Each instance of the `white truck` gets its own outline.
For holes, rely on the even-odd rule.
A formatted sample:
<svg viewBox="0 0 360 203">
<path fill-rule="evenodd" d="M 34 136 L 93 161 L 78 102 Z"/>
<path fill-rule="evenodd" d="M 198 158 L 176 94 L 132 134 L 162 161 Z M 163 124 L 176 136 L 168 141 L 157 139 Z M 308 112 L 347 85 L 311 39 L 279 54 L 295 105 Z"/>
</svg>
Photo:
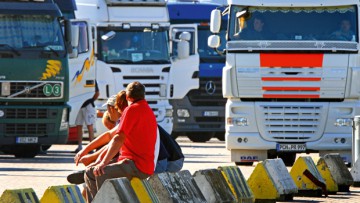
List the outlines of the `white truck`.
<svg viewBox="0 0 360 203">
<path fill-rule="evenodd" d="M 226 45 L 226 65 L 223 69 L 223 96 L 227 98 L 226 111 L 226 146 L 231 152 L 231 160 L 239 164 L 251 164 L 255 161 L 263 160 L 267 158 L 281 157 L 287 165 L 291 165 L 295 159 L 296 153 L 306 152 L 333 153 L 340 153 L 345 162 L 351 163 L 351 146 L 352 118 L 360 113 L 360 64 L 358 28 L 359 24 L 359 1 L 351 0 L 290 0 L 286 1 L 264 0 L 228 0 L 229 8 L 222 15 L 229 14 L 228 34 Z M 219 30 L 221 15 L 220 10 L 214 10 L 212 14 L 211 32 L 216 33 L 208 38 L 208 45 L 216 49 L 221 43 L 216 34 Z"/>
<path fill-rule="evenodd" d="M 96 26 L 97 38 L 95 53 L 97 57 L 96 66 L 96 77 L 100 91 L 100 95 L 96 104 L 99 110 L 106 101 L 108 97 L 126 88 L 127 84 L 134 81 L 138 81 L 145 85 L 146 89 L 146 98 L 157 118 L 158 123 L 171 134 L 173 124 L 172 117 L 173 112 L 172 107 L 169 103 L 169 99 L 174 99 L 183 98 L 189 90 L 198 88 L 199 84 L 199 80 L 197 74 L 199 63 L 199 56 L 195 47 L 191 46 L 188 42 L 191 37 L 195 37 L 196 25 L 184 26 L 180 25 L 170 26 L 168 12 L 165 0 L 126 0 L 122 1 L 116 0 L 77 0 L 77 6 L 76 17 L 81 19 L 86 18 Z M 98 133 L 104 130 L 99 118 L 96 126 Z"/>
<path fill-rule="evenodd" d="M 95 54 L 94 50 L 95 40 L 95 27 L 85 20 L 75 18 L 76 5 L 75 0 L 55 0 L 65 18 L 71 21 L 71 26 L 72 38 L 71 40 L 72 52 L 69 56 L 69 95 L 70 114 L 69 115 L 69 132 L 68 143 L 77 142 L 77 129 L 75 122 L 78 113 L 81 107 L 86 100 L 93 97 L 95 90 Z"/>
</svg>

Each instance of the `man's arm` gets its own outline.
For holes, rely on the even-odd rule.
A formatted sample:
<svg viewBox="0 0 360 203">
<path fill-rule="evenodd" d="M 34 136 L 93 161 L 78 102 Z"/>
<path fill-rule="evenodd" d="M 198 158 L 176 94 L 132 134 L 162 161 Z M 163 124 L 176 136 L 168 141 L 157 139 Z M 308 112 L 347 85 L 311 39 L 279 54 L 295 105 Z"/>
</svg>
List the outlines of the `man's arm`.
<svg viewBox="0 0 360 203">
<path fill-rule="evenodd" d="M 123 132 L 119 132 L 121 133 L 115 135 L 112 139 L 108 145 L 108 149 L 106 154 L 102 160 L 101 163 L 96 166 L 94 170 L 94 174 L 95 176 L 99 176 L 104 174 L 104 170 L 103 170 L 106 165 L 108 165 L 111 160 L 119 151 L 124 142 L 126 136 L 125 135 Z"/>
<path fill-rule="evenodd" d="M 105 145 L 109 143 L 115 134 L 116 130 L 117 130 L 118 126 L 115 126 L 114 128 L 110 130 L 105 132 L 96 138 L 91 142 L 84 148 L 76 154 L 74 160 L 77 166 L 82 157 L 89 153 L 91 151 Z"/>
</svg>

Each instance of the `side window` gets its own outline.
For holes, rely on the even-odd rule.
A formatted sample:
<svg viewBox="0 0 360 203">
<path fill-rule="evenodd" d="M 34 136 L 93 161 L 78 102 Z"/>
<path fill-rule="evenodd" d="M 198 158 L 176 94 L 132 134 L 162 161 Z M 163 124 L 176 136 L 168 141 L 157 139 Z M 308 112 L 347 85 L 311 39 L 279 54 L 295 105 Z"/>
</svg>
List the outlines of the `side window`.
<svg viewBox="0 0 360 203">
<path fill-rule="evenodd" d="M 73 25 L 75 25 L 79 27 L 79 39 L 78 52 L 79 54 L 88 52 L 89 50 L 89 39 L 88 26 L 86 22 L 73 22 Z"/>
<path fill-rule="evenodd" d="M 191 38 L 189 42 L 190 46 L 190 55 L 195 55 L 195 30 L 191 28 L 185 28 L 181 29 L 175 28 L 172 32 L 172 36 L 175 36 L 174 40 L 179 40 L 179 37 L 182 32 L 189 32 L 191 34 Z M 177 43 L 173 41 L 172 50 L 173 55 L 177 55 Z"/>
</svg>

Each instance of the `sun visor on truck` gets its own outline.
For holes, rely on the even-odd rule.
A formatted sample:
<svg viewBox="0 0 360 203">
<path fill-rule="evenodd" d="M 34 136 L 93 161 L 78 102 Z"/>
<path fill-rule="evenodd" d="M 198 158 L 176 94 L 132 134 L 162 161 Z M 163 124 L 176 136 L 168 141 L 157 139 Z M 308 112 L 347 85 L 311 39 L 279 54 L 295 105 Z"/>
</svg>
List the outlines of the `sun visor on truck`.
<svg viewBox="0 0 360 203">
<path fill-rule="evenodd" d="M 56 4 L 51 3 L 37 2 L 2 2 L 4 3 L 0 3 L 0 14 L 4 14 L 23 15 L 49 15 L 58 17 L 62 15 L 59 9 Z"/>
</svg>

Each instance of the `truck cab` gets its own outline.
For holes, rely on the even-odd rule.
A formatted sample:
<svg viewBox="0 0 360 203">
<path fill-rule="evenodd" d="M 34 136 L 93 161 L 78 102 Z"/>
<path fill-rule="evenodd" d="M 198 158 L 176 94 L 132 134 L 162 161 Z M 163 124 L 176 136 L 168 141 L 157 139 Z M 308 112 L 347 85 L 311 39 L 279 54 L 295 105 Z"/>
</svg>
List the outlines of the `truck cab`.
<svg viewBox="0 0 360 203">
<path fill-rule="evenodd" d="M 318 152 L 322 155 L 329 153 L 339 153 L 347 164 L 351 162 L 351 146 L 352 120 L 354 116 L 359 114 L 360 109 L 359 68 L 359 43 L 358 30 L 359 26 L 358 1 L 348 0 L 343 1 L 327 0 L 310 1 L 306 0 L 279 1 L 267 0 L 246 1 L 240 0 L 230 0 L 228 13 L 229 17 L 228 33 L 226 45 L 226 65 L 223 70 L 223 95 L 227 98 L 226 111 L 226 146 L 231 152 L 231 160 L 239 164 L 247 164 L 268 158 L 281 157 L 287 165 L 291 165 L 295 159 L 296 153 L 303 153 Z M 221 11 L 212 11 L 212 33 L 218 33 Z M 215 34 L 209 38 L 209 46 L 216 48 L 220 43 L 219 37 Z"/>
<path fill-rule="evenodd" d="M 225 56 L 218 53 L 207 45 L 207 39 L 210 35 L 209 26 L 210 15 L 212 10 L 224 6 L 220 4 L 197 2 L 170 1 L 167 5 L 170 17 L 170 21 L 173 26 L 183 26 L 184 28 L 195 25 L 196 29 L 195 36 L 196 34 L 199 41 L 191 40 L 190 44 L 197 49 L 200 58 L 199 71 L 195 77 L 199 78 L 199 88 L 191 90 L 183 99 L 169 100 L 174 110 L 174 126 L 172 136 L 176 137 L 180 135 L 186 135 L 191 140 L 195 142 L 205 142 L 214 137 L 224 141 L 225 129 L 225 106 L 226 100 L 222 95 L 222 69 L 225 64 Z M 226 27 L 226 15 L 223 19 L 221 30 L 219 34 L 222 38 L 222 41 L 225 41 Z M 219 47 L 220 50 L 225 48 L 225 42 L 222 47 Z"/>
<path fill-rule="evenodd" d="M 64 33 L 61 25 L 70 25 L 63 18 L 60 9 L 52 0 L 44 0 L 40 1 L 0 1 L 0 30 L 1 34 L 0 45 L 0 64 L 1 68 L 0 79 L 0 151 L 9 154 L 13 154 L 17 157 L 24 157 L 28 158 L 36 156 L 39 152 L 41 146 L 48 146 L 52 144 L 62 144 L 67 141 L 69 116 L 69 107 L 67 103 L 69 98 L 68 60 L 69 46 L 71 40 L 70 27 L 65 26 Z"/>
<path fill-rule="evenodd" d="M 168 99 L 180 98 L 184 97 L 189 90 L 198 87 L 198 79 L 191 76 L 198 70 L 198 58 L 190 56 L 190 49 L 188 43 L 191 37 L 190 33 L 179 33 L 180 35 L 172 35 L 174 28 L 170 28 L 168 12 L 165 1 L 127 1 L 101 0 L 83 1 L 79 0 L 77 3 L 78 10 L 76 12 L 76 17 L 88 19 L 92 24 L 96 26 L 97 36 L 95 55 L 97 56 L 96 69 L 96 76 L 100 91 L 100 95 L 96 104 L 99 110 L 105 111 L 107 109 L 101 107 L 111 95 L 117 94 L 120 91 L 125 89 L 128 84 L 134 81 L 138 81 L 145 85 L 146 91 L 146 99 L 153 110 L 159 124 L 167 131 L 171 133 L 173 124 L 172 115 L 173 111 Z M 98 134 L 105 131 L 105 130 L 99 118 L 96 126 Z M 182 44 L 172 54 L 170 51 L 171 47 L 179 45 L 177 44 Z"/>
</svg>

